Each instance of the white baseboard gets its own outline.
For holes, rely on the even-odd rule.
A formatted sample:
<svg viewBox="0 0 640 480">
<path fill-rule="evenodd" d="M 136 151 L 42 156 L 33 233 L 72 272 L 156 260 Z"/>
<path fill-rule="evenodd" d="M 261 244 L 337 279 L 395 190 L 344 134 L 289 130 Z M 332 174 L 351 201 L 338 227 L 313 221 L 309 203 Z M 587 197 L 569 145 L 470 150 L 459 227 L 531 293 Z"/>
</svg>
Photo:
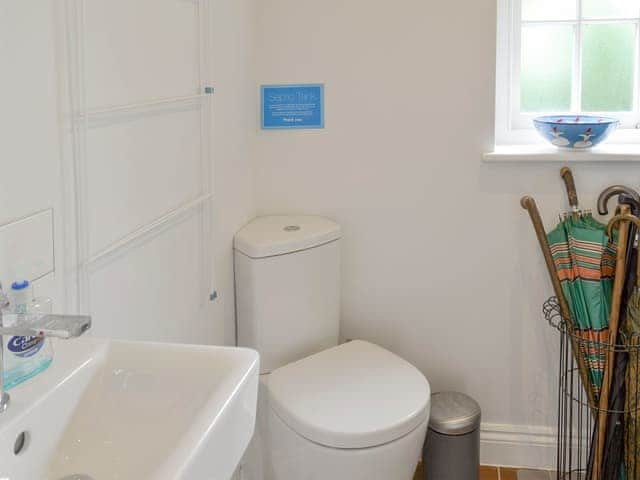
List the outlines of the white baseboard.
<svg viewBox="0 0 640 480">
<path fill-rule="evenodd" d="M 514 425 L 483 423 L 481 427 L 481 464 L 486 465 L 495 465 L 555 470 L 557 438 L 553 428 L 549 427 Z"/>
<path fill-rule="evenodd" d="M 482 423 L 481 428 L 481 464 L 548 470 L 555 470 L 557 437 L 552 427 L 530 426 L 502 424 Z M 241 466 L 231 480 L 245 480 Z"/>
</svg>

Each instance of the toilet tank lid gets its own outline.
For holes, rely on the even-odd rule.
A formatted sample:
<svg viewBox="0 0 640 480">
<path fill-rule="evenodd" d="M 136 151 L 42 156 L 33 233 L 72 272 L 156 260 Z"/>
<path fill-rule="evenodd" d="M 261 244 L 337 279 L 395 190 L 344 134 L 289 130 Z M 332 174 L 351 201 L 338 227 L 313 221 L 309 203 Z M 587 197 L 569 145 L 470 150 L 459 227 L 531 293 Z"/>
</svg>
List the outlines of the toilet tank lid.
<svg viewBox="0 0 640 480">
<path fill-rule="evenodd" d="M 237 233 L 234 240 L 234 248 L 245 255 L 252 258 L 262 258 L 290 253 L 315 247 L 339 239 L 341 235 L 341 230 L 338 224 L 326 218 L 317 216 L 278 216 L 274 215 L 259 217 L 250 222 Z"/>
</svg>

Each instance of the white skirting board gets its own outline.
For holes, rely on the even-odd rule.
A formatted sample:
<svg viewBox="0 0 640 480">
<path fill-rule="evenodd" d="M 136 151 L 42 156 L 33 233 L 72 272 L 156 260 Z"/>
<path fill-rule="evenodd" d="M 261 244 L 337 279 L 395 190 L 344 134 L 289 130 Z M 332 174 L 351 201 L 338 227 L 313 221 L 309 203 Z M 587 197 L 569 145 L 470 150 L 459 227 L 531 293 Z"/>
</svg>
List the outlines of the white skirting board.
<svg viewBox="0 0 640 480">
<path fill-rule="evenodd" d="M 549 427 L 483 423 L 481 427 L 481 465 L 495 465 L 555 470 L 557 437 L 554 428 Z"/>
<path fill-rule="evenodd" d="M 548 470 L 555 470 L 556 452 L 556 433 L 552 427 L 514 425 L 483 423 L 481 427 L 481 465 L 490 465 Z M 247 480 L 240 465 L 231 480 Z M 421 457 L 415 461 L 421 461 Z"/>
</svg>

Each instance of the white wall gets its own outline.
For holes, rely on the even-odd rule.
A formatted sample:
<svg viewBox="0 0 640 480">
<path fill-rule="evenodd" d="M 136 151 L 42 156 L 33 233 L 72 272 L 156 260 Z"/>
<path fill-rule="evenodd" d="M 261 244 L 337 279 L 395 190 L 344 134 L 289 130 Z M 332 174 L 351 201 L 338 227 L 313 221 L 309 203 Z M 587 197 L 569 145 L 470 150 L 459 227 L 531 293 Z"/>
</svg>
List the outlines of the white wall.
<svg viewBox="0 0 640 480">
<path fill-rule="evenodd" d="M 235 344 L 235 315 L 232 242 L 235 232 L 255 216 L 254 181 L 248 138 L 258 114 L 252 102 L 253 84 L 253 40 L 255 21 L 255 0 L 213 0 L 213 47 L 214 51 L 213 78 L 216 89 L 214 104 L 214 153 L 215 161 L 214 184 L 216 211 L 214 231 L 218 288 L 220 300 L 216 305 L 216 318 L 224 319 L 224 329 L 216 335 L 227 344 Z"/>
<path fill-rule="evenodd" d="M 26 0 L 1 2 L 0 7 L 0 154 L 0 225 L 11 225 L 2 229 L 2 245 L 6 248 L 6 232 L 19 233 L 11 249 L 1 253 L 0 279 L 5 287 L 18 277 L 36 278 L 32 268 L 37 258 L 48 257 L 53 261 L 51 244 L 42 249 L 29 238 L 31 221 L 19 226 L 14 222 L 49 208 L 59 213 L 62 200 L 60 188 L 60 137 L 58 113 L 58 86 L 55 53 L 55 34 L 53 22 L 53 2 Z M 62 298 L 63 294 L 62 269 L 63 249 L 62 224 L 60 215 L 55 215 L 55 272 L 36 284 L 36 293 Z M 25 253 L 18 257 L 17 252 Z"/>
<path fill-rule="evenodd" d="M 566 204 L 558 175 L 559 165 L 483 165 L 480 156 L 492 146 L 495 62 L 495 0 L 445 2 L 433 0 L 372 1 L 368 0 L 272 0 L 260 2 L 256 58 L 256 97 L 259 84 L 318 82 L 326 83 L 326 129 L 322 131 L 261 132 L 257 124 L 253 155 L 256 163 L 257 203 L 261 213 L 299 212 L 327 215 L 344 226 L 343 287 L 343 337 L 367 339 L 382 344 L 413 362 L 428 376 L 434 390 L 455 389 L 475 396 L 483 408 L 483 461 L 493 463 L 544 466 L 552 462 L 557 339 L 544 324 L 540 304 L 552 293 L 528 218 L 517 202 L 523 193 L 535 194 L 549 227 Z M 584 204 L 592 208 L 599 189 L 613 182 L 637 183 L 640 177 L 637 167 L 576 166 L 575 173 Z"/>
<path fill-rule="evenodd" d="M 250 107 L 251 30 L 253 26 L 253 0 L 212 0 L 212 82 L 215 86 L 213 146 L 214 190 L 213 251 L 216 267 L 215 286 L 220 298 L 208 307 L 204 318 L 193 319 L 193 299 L 180 276 L 199 269 L 191 245 L 198 245 L 198 220 L 183 220 L 172 230 L 165 229 L 130 247 L 92 270 L 88 281 L 92 289 L 91 313 L 95 314 L 95 334 L 110 336 L 205 343 L 232 343 L 234 338 L 234 303 L 231 240 L 234 232 L 253 216 L 253 182 L 246 139 L 255 114 Z M 68 136 L 63 134 L 63 122 L 68 121 L 68 72 L 61 30 L 66 2 L 8 0 L 0 5 L 0 60 L 2 64 L 0 130 L 0 152 L 2 171 L 0 178 L 0 226 L 44 209 L 53 208 L 55 221 L 56 272 L 39 283 L 37 292 L 53 295 L 57 310 L 73 309 L 72 301 L 65 305 L 65 291 L 73 290 L 72 279 L 64 276 L 64 268 L 75 256 L 70 245 L 74 232 L 67 228 L 72 180 L 63 166 L 69 164 Z M 89 189 L 84 206 L 88 211 L 89 256 L 193 195 L 200 180 L 188 167 L 196 160 L 200 131 L 188 108 L 168 118 L 154 114 L 107 119 L 99 128 L 88 129 L 85 179 Z M 140 1 L 134 4 L 124 1 L 87 2 L 84 16 L 87 26 L 83 71 L 89 108 L 143 101 L 148 98 L 186 94 L 197 85 L 197 23 L 193 22 L 194 1 L 166 0 L 160 3 Z M 22 272 L 19 267 L 34 260 L 0 254 L 0 279 L 5 282 Z M 122 51 L 129 34 L 143 35 Z M 125 307 L 138 299 L 135 309 Z M 142 327 L 156 322 L 153 329 Z M 175 141 L 184 142 L 179 150 Z"/>
</svg>

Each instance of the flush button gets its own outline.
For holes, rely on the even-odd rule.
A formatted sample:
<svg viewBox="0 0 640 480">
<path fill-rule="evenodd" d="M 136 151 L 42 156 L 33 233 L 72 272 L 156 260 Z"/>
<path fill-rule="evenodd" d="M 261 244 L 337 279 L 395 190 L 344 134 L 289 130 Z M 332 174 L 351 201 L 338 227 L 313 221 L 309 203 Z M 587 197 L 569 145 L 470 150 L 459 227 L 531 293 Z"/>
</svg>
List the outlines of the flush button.
<svg viewBox="0 0 640 480">
<path fill-rule="evenodd" d="M 284 231 L 289 232 L 293 232 L 298 231 L 302 228 L 300 226 L 296 225 L 290 225 L 285 227 L 284 226 Z"/>
</svg>

